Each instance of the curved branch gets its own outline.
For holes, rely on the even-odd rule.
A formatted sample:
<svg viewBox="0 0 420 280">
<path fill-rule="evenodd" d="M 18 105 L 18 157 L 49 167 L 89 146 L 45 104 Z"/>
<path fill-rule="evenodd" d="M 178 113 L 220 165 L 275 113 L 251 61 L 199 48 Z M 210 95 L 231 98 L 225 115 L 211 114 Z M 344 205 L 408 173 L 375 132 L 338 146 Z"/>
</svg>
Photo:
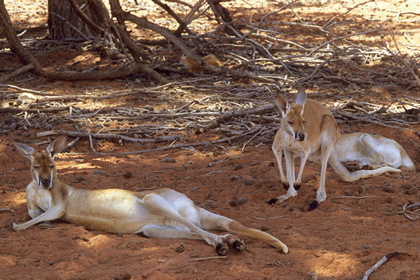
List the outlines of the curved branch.
<svg viewBox="0 0 420 280">
<path fill-rule="evenodd" d="M 145 18 L 140 18 L 128 12 L 124 12 L 122 15 L 126 21 L 130 21 L 137 24 L 138 26 L 149 29 L 155 32 L 160 34 L 180 48 L 185 54 L 193 59 L 199 63 L 199 65 L 204 65 L 204 62 L 201 57 L 197 55 L 186 46 L 183 41 L 174 35 L 167 29 L 160 26 L 149 21 Z"/>
<path fill-rule="evenodd" d="M 118 70 L 107 72 L 82 72 L 68 71 L 64 72 L 46 71 L 42 67 L 32 54 L 25 49 L 13 29 L 8 12 L 7 11 L 4 4 L 4 0 L 0 0 L 0 26 L 4 26 L 4 34 L 11 46 L 11 50 L 16 53 L 23 65 L 33 64 L 33 72 L 37 75 L 50 79 L 75 81 L 76 80 L 98 80 L 122 78 L 139 72 L 144 73 L 151 77 L 161 84 L 167 83 L 168 81 L 158 73 L 151 68 L 143 64 L 139 63 L 134 64 L 130 67 L 117 69 Z M 123 40 L 124 44 L 127 40 Z"/>
</svg>

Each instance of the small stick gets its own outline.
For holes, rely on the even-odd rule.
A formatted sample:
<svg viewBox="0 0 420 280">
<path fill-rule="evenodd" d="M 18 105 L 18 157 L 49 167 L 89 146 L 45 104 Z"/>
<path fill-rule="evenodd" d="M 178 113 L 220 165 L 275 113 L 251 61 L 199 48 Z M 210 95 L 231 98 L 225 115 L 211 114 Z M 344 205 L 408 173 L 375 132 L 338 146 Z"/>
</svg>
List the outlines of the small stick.
<svg viewBox="0 0 420 280">
<path fill-rule="evenodd" d="M 249 143 L 250 142 L 263 131 L 264 127 L 259 131 L 259 132 L 254 135 L 247 141 L 246 142 L 243 146 L 241 151 L 244 152 L 245 148 Z"/>
<path fill-rule="evenodd" d="M 385 256 L 373 266 L 367 271 L 365 273 L 362 280 L 368 280 L 370 275 L 371 274 L 376 270 L 383 264 L 393 257 L 400 253 L 401 252 L 396 251 L 395 252 L 389 253 L 389 254 Z"/>
<path fill-rule="evenodd" d="M 87 41 L 91 40 L 80 30 L 68 22 L 67 19 L 58 14 L 54 12 L 51 12 L 50 14 L 55 16 L 62 20 L 64 24 L 66 24 L 68 26 L 80 35 Z"/>
<path fill-rule="evenodd" d="M 24 88 L 19 87 L 11 84 L 0 84 L 0 87 L 5 87 L 14 89 L 21 92 L 27 92 L 36 94 L 41 95 L 51 95 L 48 93 L 46 93 L 42 91 L 38 91 L 30 89 Z"/>
<path fill-rule="evenodd" d="M 68 228 L 64 227 L 59 227 L 55 228 L 46 228 L 44 229 L 51 230 L 59 230 L 57 231 L 62 230 L 68 230 Z"/>
<path fill-rule="evenodd" d="M 331 23 L 337 18 L 341 16 L 343 16 L 349 13 L 353 10 L 362 5 L 365 5 L 367 3 L 374 2 L 373 0 L 369 0 L 358 4 L 353 7 L 349 8 L 348 9 L 345 13 L 340 14 L 333 17 L 326 22 L 322 28 L 326 29 L 327 28 L 329 27 L 330 23 Z"/>
<path fill-rule="evenodd" d="M 362 199 L 367 198 L 371 198 L 375 196 L 363 196 L 359 197 L 355 196 L 335 196 L 337 197 L 332 197 L 332 199 L 336 199 L 347 198 Z"/>
<path fill-rule="evenodd" d="M 416 218 L 414 218 L 408 215 L 407 213 L 407 209 L 414 207 L 420 207 L 420 202 L 412 204 L 409 205 L 408 203 L 403 206 L 403 213 L 406 218 L 410 220 L 414 220 L 412 221 L 419 219 L 418 217 Z"/>
<path fill-rule="evenodd" d="M 91 132 L 88 126 L 87 127 L 87 123 L 86 126 L 88 134 L 89 141 L 91 149 L 92 150 L 95 155 L 97 152 L 94 147 L 92 136 Z"/>
<path fill-rule="evenodd" d="M 189 261 L 199 261 L 206 260 L 221 259 L 225 259 L 228 257 L 226 256 L 214 256 L 212 257 L 207 257 L 197 258 L 189 259 Z"/>
<path fill-rule="evenodd" d="M 65 135 L 73 137 L 93 138 L 100 139 L 108 139 L 108 140 L 112 139 L 123 140 L 132 142 L 143 143 L 153 143 L 161 141 L 163 142 L 165 141 L 170 142 L 168 141 L 173 141 L 179 138 L 179 135 L 160 137 L 156 137 L 153 139 L 140 139 L 129 137 L 123 135 L 117 134 L 95 133 L 82 132 L 76 131 L 56 130 L 47 131 L 41 132 L 36 134 L 37 137 L 41 137 L 53 135 Z"/>
<path fill-rule="evenodd" d="M 7 75 L 3 76 L 0 80 L 0 82 L 4 82 L 9 80 L 14 77 L 26 72 L 34 68 L 35 66 L 31 63 L 29 64 L 28 64 Z"/>
<path fill-rule="evenodd" d="M 198 187 L 200 186 L 196 187 L 195 187 L 191 189 L 186 191 L 185 193 L 191 192 L 201 187 Z"/>
<path fill-rule="evenodd" d="M 215 145 L 215 144 L 229 141 L 248 135 L 256 132 L 256 129 L 253 130 L 248 132 L 246 132 L 240 135 L 236 135 L 229 137 L 212 141 L 208 141 L 196 143 L 189 143 L 177 144 L 170 146 L 160 147 L 152 149 L 142 150 L 133 151 L 116 153 L 96 153 L 99 155 L 121 155 L 134 154 L 138 154 L 150 152 L 162 151 L 171 149 L 182 148 L 200 146 L 210 144 Z M 204 174 L 206 175 L 210 174 L 209 172 L 208 174 Z"/>
<path fill-rule="evenodd" d="M 13 209 L 9 208 L 0 208 L 0 213 L 3 212 L 10 211 L 8 212 L 14 213 L 15 211 Z"/>
<path fill-rule="evenodd" d="M 281 216 L 271 217 L 265 218 L 255 216 L 252 218 L 256 219 L 261 220 L 276 219 L 279 218 L 283 218 L 286 216 Z"/>
<path fill-rule="evenodd" d="M 343 112 L 337 111 L 339 110 L 334 110 L 334 114 L 335 113 L 344 117 L 356 120 L 358 120 L 372 124 L 382 125 L 381 126 L 394 128 L 406 130 L 409 128 L 404 128 L 396 126 L 386 124 L 379 121 L 374 121 L 370 119 L 359 117 Z"/>
</svg>

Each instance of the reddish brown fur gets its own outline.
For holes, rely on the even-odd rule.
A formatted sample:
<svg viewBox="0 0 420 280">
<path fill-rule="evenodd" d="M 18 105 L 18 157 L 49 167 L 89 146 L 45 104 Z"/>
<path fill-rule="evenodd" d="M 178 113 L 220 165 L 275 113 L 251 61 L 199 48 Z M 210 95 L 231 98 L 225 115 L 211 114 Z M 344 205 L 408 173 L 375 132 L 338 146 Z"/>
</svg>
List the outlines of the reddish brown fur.
<svg viewBox="0 0 420 280">
<path fill-rule="evenodd" d="M 47 153 L 40 153 L 25 144 L 14 143 L 19 152 L 32 160 L 32 182 L 26 187 L 28 212 L 33 219 L 23 224 L 12 224 L 13 231 L 19 231 L 41 222 L 59 219 L 93 230 L 100 230 L 122 234 L 141 233 L 149 237 L 201 239 L 216 248 L 219 254 L 227 254 L 227 244 L 232 244 L 236 250 L 244 250 L 244 243 L 239 239 L 231 234 L 219 235 L 208 232 L 207 230 L 221 230 L 243 235 L 264 241 L 286 253 L 288 252 L 288 247 L 275 237 L 255 229 L 248 228 L 229 218 L 215 214 L 197 206 L 185 195 L 170 189 L 153 190 L 141 192 L 134 192 L 118 189 L 84 190 L 67 185 L 58 179 L 53 159 L 54 155 L 62 150 L 65 144 L 65 138 L 59 138 L 47 147 Z M 38 172 L 42 170 L 41 174 L 52 181 L 51 188 L 40 184 Z"/>
<path fill-rule="evenodd" d="M 284 98 L 280 97 L 276 98 L 276 103 L 282 114 L 282 118 L 279 129 L 275 137 L 272 148 L 276 157 L 279 167 L 281 182 L 288 190 L 287 194 L 270 200 L 269 203 L 280 203 L 292 196 L 297 196 L 296 189 L 300 188 L 304 167 L 307 160 L 316 161 L 321 160 L 321 177 L 316 199 L 311 205 L 310 209 L 316 208 L 318 204 L 326 199 L 325 183 L 327 163 L 330 163 L 336 172 L 346 181 L 353 181 L 362 178 L 381 174 L 385 172 L 399 172 L 399 170 L 388 167 L 384 167 L 374 170 L 362 170 L 351 173 L 341 164 L 338 158 L 335 146 L 340 136 L 338 126 L 331 112 L 318 102 L 314 100 L 306 100 L 306 94 L 302 89 L 297 95 L 296 104 L 290 105 Z M 294 165 L 294 161 L 295 157 L 301 157 L 301 164 L 297 178 L 295 178 Z M 286 173 L 287 177 L 284 176 L 282 165 L 282 154 L 283 152 L 286 164 Z"/>
</svg>

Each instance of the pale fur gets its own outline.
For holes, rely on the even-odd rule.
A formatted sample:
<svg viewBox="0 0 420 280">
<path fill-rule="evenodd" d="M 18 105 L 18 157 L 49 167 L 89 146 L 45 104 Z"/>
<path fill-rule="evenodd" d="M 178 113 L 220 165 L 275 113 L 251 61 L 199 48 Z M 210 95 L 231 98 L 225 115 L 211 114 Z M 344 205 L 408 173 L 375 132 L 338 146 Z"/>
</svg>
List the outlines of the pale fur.
<svg viewBox="0 0 420 280">
<path fill-rule="evenodd" d="M 416 169 L 414 164 L 402 146 L 394 140 L 378 135 L 374 135 L 366 133 L 349 133 L 347 134 L 341 134 L 340 138 L 336 145 L 338 156 L 341 162 L 351 162 L 355 163 L 360 167 L 367 166 L 370 168 L 375 169 L 384 166 L 391 166 L 395 168 L 406 167 L 408 171 L 415 172 Z"/>
<path fill-rule="evenodd" d="M 350 173 L 341 163 L 336 152 L 336 144 L 340 137 L 340 133 L 336 121 L 331 112 L 318 102 L 314 100 L 307 99 L 305 91 L 301 90 L 297 93 L 296 103 L 292 105 L 285 99 L 281 97 L 276 97 L 276 103 L 282 115 L 280 127 L 276 134 L 272 147 L 278 163 L 281 182 L 288 189 L 287 194 L 272 199 L 267 203 L 280 203 L 293 196 L 298 195 L 295 187 L 300 188 L 303 171 L 307 160 L 314 161 L 321 161 L 321 172 L 319 187 L 317 191 L 316 199 L 311 203 L 310 210 L 314 209 L 327 197 L 325 189 L 326 171 L 328 162 L 344 181 L 353 181 L 363 178 L 378 175 L 387 172 L 400 172 L 400 170 L 390 167 L 381 167 L 375 170 L 361 170 Z M 294 161 L 296 157 L 301 157 L 301 164 L 297 178 L 295 180 Z M 282 153 L 284 153 L 286 168 L 286 173 L 287 179 L 284 175 L 282 165 Z"/>
<path fill-rule="evenodd" d="M 46 148 L 46 152 L 39 152 L 27 145 L 19 143 L 14 143 L 18 151 L 31 160 L 31 169 L 32 181 L 26 188 L 28 212 L 32 219 L 22 224 L 12 224 L 13 231 L 20 231 L 38 223 L 58 219 L 81 226 L 91 230 L 101 230 L 114 233 L 127 234 L 141 233 L 148 237 L 200 239 L 215 247 L 218 253 L 224 255 L 228 252 L 228 243 L 238 250 L 244 250 L 244 243 L 231 234 L 219 235 L 208 232 L 207 230 L 217 230 L 229 232 L 261 240 L 287 253 L 289 249 L 281 241 L 267 233 L 244 226 L 238 222 L 223 216 L 215 214 L 197 206 L 185 195 L 170 189 L 164 189 L 136 192 L 119 189 L 87 190 L 75 188 L 66 184 L 58 179 L 54 162 L 54 155 L 60 152 L 65 145 L 65 137 L 60 137 Z"/>
</svg>

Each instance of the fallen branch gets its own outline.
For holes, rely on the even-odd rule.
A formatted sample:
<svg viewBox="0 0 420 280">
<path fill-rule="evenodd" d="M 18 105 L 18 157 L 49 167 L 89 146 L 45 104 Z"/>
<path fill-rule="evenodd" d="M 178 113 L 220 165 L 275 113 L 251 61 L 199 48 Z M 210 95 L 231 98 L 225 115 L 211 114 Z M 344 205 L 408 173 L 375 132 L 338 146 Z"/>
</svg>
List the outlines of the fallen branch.
<svg viewBox="0 0 420 280">
<path fill-rule="evenodd" d="M 0 208 L 0 213 L 5 212 L 9 212 L 13 213 L 16 211 L 10 208 Z"/>
<path fill-rule="evenodd" d="M 37 109 L 19 108 L 9 108 L 11 107 L 4 108 L 0 108 L 0 113 L 13 113 L 15 114 L 23 112 L 34 113 L 55 113 L 63 111 L 68 111 L 70 107 L 66 106 L 67 107 L 57 108 L 49 108 Z"/>
<path fill-rule="evenodd" d="M 208 260 L 221 259 L 225 259 L 229 256 L 213 256 L 211 257 L 207 257 L 195 258 L 189 259 L 190 263 L 192 261 L 199 261 Z"/>
<path fill-rule="evenodd" d="M 52 94 L 41 91 L 19 87 L 15 85 L 9 84 L 0 84 L 0 87 L 5 87 L 14 89 L 18 91 L 23 92 L 33 93 L 39 95 L 50 95 Z"/>
<path fill-rule="evenodd" d="M 230 137 L 212 141 L 208 141 L 196 143 L 189 143 L 172 145 L 170 146 L 160 147 L 153 149 L 142 150 L 125 152 L 115 153 L 97 153 L 97 155 L 123 155 L 136 154 L 140 154 L 150 152 L 162 151 L 172 149 L 180 149 L 199 146 L 208 145 L 213 145 L 219 143 L 226 142 L 239 138 L 243 137 L 247 135 L 256 133 L 259 128 L 255 129 L 252 129 L 254 130 L 238 135 L 237 135 Z"/>
<path fill-rule="evenodd" d="M 419 211 L 420 209 L 420 202 L 412 204 L 408 204 L 408 203 L 403 206 L 403 213 L 406 218 L 410 220 L 416 220 L 420 219 L 420 217 L 417 216 L 417 214 L 413 213 L 416 215 L 416 218 L 414 218 L 408 215 L 407 210 L 410 208 L 419 207 L 419 209 L 412 211 L 410 211 L 410 214 L 414 212 L 415 211 Z"/>
<path fill-rule="evenodd" d="M 35 67 L 34 66 L 32 63 L 30 63 L 9 74 L 4 76 L 0 79 L 0 82 L 4 82 L 9 80 L 14 77 L 31 70 Z"/>
<path fill-rule="evenodd" d="M 343 112 L 342 111 L 334 110 L 334 114 L 337 114 L 345 117 L 351 119 L 359 120 L 360 121 L 383 126 L 388 127 L 400 129 L 410 129 L 408 128 L 404 128 L 387 124 L 381 121 L 374 121 L 370 119 L 359 117 Z"/>
<path fill-rule="evenodd" d="M 368 280 L 370 275 L 371 274 L 376 270 L 383 264 L 388 261 L 388 260 L 401 253 L 402 252 L 395 251 L 385 256 L 373 266 L 367 271 L 365 273 L 363 277 L 363 280 Z"/>
<path fill-rule="evenodd" d="M 360 3 L 350 8 L 345 12 L 341 14 L 339 14 L 335 16 L 330 19 L 323 25 L 323 29 L 328 29 L 333 21 L 339 17 L 341 17 L 349 13 L 353 10 L 359 7 L 360 6 L 364 5 L 371 2 L 373 2 L 376 0 L 369 0 L 362 3 Z"/>
<path fill-rule="evenodd" d="M 138 61 L 127 67 L 123 66 L 115 70 L 95 72 L 59 71 L 47 71 L 37 60 L 33 54 L 26 50 L 18 37 L 13 30 L 10 18 L 3 2 L 0 1 L 0 25 L 6 27 L 3 32 L 10 44 L 13 50 L 25 66 L 26 65 L 31 65 L 33 72 L 37 75 L 50 79 L 73 81 L 82 80 L 99 80 L 123 78 L 138 73 L 144 73 L 160 83 L 167 83 L 168 81 L 150 67 Z M 125 40 L 124 42 L 127 47 L 131 47 L 139 51 L 131 40 Z M 122 36 L 122 40 L 128 36 Z M 113 26 L 119 30 L 117 25 Z M 107 20 L 110 21 L 109 17 Z"/>
<path fill-rule="evenodd" d="M 36 134 L 37 137 L 41 137 L 53 135 L 64 135 L 74 137 L 79 137 L 91 139 L 92 138 L 100 139 L 117 140 L 123 140 L 131 142 L 144 143 L 167 142 L 172 142 L 181 138 L 177 135 L 170 136 L 164 137 L 155 137 L 152 139 L 139 139 L 125 136 L 117 134 L 105 134 L 97 133 L 81 132 L 61 130 L 52 130 L 50 131 L 41 132 Z"/>
<path fill-rule="evenodd" d="M 286 216 L 281 216 L 271 217 L 265 218 L 254 216 L 253 217 L 254 219 L 261 220 L 265 220 L 274 219 L 283 218 Z"/>
<path fill-rule="evenodd" d="M 240 117 L 253 114 L 261 114 L 274 111 L 276 107 L 277 106 L 273 104 L 271 105 L 266 105 L 256 108 L 251 108 L 243 110 L 237 111 L 230 111 L 224 114 L 218 118 L 214 120 L 213 120 L 205 127 L 204 131 L 209 131 L 207 130 L 213 129 L 219 126 L 223 123 L 235 117 Z"/>
<path fill-rule="evenodd" d="M 355 196 L 335 196 L 337 197 L 332 197 L 332 199 L 342 199 L 347 198 L 362 199 L 368 198 L 372 198 L 375 196 L 363 196 L 359 197 Z"/>
</svg>

